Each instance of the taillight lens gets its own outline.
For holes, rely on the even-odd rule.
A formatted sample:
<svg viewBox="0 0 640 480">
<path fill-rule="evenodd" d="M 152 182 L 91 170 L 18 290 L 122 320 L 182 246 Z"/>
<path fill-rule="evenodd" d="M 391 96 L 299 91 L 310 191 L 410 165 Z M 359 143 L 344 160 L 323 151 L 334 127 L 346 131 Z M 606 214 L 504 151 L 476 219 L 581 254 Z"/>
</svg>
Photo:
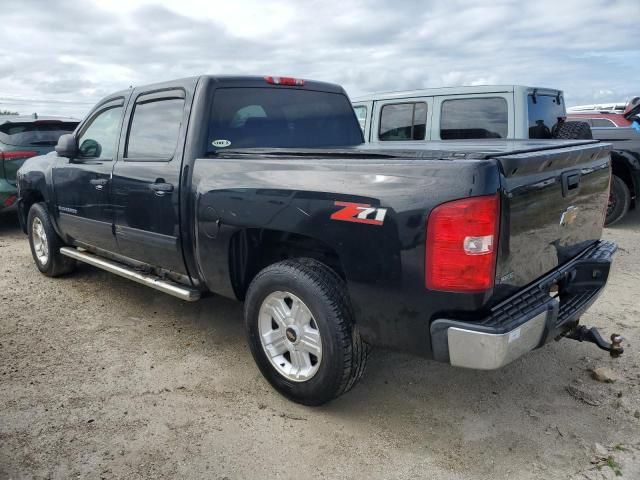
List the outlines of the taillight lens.
<svg viewBox="0 0 640 480">
<path fill-rule="evenodd" d="M 35 156 L 39 153 L 35 151 L 8 151 L 6 152 L 0 152 L 0 159 L 4 160 L 8 160 L 25 159 Z"/>
<path fill-rule="evenodd" d="M 467 198 L 446 203 L 435 208 L 429 216 L 427 226 L 425 268 L 425 284 L 428 289 L 455 292 L 480 292 L 491 288 L 494 283 L 500 211 L 500 201 L 499 194 Z"/>
<path fill-rule="evenodd" d="M 305 82 L 303 79 L 288 77 L 265 76 L 264 78 L 267 83 L 276 85 L 291 86 L 304 86 Z"/>
</svg>

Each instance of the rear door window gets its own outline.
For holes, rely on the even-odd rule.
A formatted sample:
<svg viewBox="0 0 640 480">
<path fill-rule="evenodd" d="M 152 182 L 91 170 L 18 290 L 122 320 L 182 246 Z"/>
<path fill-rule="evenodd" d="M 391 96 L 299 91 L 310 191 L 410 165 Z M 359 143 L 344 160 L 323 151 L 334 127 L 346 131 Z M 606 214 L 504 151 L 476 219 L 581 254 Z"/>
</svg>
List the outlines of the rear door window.
<svg viewBox="0 0 640 480">
<path fill-rule="evenodd" d="M 549 139 L 553 137 L 558 124 L 566 115 L 565 110 L 561 96 L 542 95 L 528 95 L 529 138 L 534 139 Z"/>
<path fill-rule="evenodd" d="M 11 145 L 22 146 L 55 146 L 60 136 L 66 134 L 72 133 L 79 122 L 71 122 L 51 121 L 41 120 L 43 121 L 7 123 L 0 126 L 0 142 Z"/>
<path fill-rule="evenodd" d="M 508 108 L 507 101 L 500 97 L 472 98 L 449 99 L 442 102 L 440 118 L 440 136 L 441 140 L 465 139 L 506 138 L 508 133 Z"/>
<path fill-rule="evenodd" d="M 255 88 L 251 87 L 235 88 L 223 87 L 215 91 L 210 114 L 207 151 L 211 152 L 226 148 L 309 148 L 359 145 L 363 142 L 362 133 L 350 102 L 344 94 L 289 88 Z"/>
<path fill-rule="evenodd" d="M 139 101 L 135 106 L 129 132 L 125 157 L 129 160 L 170 160 L 175 152 L 180 131 L 184 108 L 184 98 L 160 98 L 147 101 Z"/>
<path fill-rule="evenodd" d="M 393 141 L 424 140 L 425 138 L 427 111 L 427 104 L 423 102 L 413 102 L 411 103 L 401 103 L 384 105 L 381 110 L 379 128 L 379 139 L 382 141 Z"/>
</svg>

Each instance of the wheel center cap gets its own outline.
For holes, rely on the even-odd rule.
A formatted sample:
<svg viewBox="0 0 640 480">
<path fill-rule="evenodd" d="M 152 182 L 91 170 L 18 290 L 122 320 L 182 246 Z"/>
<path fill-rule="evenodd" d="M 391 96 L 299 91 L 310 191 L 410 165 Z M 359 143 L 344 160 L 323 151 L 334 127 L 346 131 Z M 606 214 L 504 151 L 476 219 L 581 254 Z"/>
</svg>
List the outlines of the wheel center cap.
<svg viewBox="0 0 640 480">
<path fill-rule="evenodd" d="M 285 332 L 286 337 L 291 343 L 295 343 L 297 341 L 298 337 L 298 335 L 294 328 L 288 327 Z"/>
</svg>

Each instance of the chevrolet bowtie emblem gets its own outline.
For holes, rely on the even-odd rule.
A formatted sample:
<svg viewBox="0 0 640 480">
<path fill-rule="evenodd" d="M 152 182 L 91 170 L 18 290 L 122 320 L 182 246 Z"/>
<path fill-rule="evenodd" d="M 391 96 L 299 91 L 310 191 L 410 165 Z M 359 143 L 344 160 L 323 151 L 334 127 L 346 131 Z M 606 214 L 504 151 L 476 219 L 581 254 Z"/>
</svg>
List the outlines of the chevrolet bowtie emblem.
<svg viewBox="0 0 640 480">
<path fill-rule="evenodd" d="M 568 226 L 573 224 L 578 214 L 579 208 L 574 206 L 570 206 L 562 213 L 560 221 L 560 226 Z"/>
</svg>

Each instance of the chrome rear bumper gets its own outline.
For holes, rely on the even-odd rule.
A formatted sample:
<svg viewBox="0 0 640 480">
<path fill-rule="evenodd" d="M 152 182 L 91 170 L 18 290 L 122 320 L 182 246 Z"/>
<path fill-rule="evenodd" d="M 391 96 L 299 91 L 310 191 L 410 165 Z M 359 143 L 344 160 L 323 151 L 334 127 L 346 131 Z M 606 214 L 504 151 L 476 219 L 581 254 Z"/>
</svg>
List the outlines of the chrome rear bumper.
<svg viewBox="0 0 640 480">
<path fill-rule="evenodd" d="M 612 242 L 601 241 L 574 259 L 492 308 L 487 315 L 477 321 L 459 320 L 451 318 L 442 318 L 432 321 L 430 329 L 433 358 L 460 367 L 486 370 L 499 368 L 571 329 L 576 326 L 582 313 L 597 299 L 606 285 L 613 256 L 618 247 Z M 559 292 L 553 299 L 550 295 L 552 286 L 558 286 Z"/>
<path fill-rule="evenodd" d="M 542 340 L 549 312 L 542 312 L 511 331 L 498 334 L 468 330 L 460 327 L 449 327 L 448 332 L 448 338 L 449 358 L 451 365 L 459 367 L 487 370 L 500 368 L 538 346 Z"/>
</svg>

